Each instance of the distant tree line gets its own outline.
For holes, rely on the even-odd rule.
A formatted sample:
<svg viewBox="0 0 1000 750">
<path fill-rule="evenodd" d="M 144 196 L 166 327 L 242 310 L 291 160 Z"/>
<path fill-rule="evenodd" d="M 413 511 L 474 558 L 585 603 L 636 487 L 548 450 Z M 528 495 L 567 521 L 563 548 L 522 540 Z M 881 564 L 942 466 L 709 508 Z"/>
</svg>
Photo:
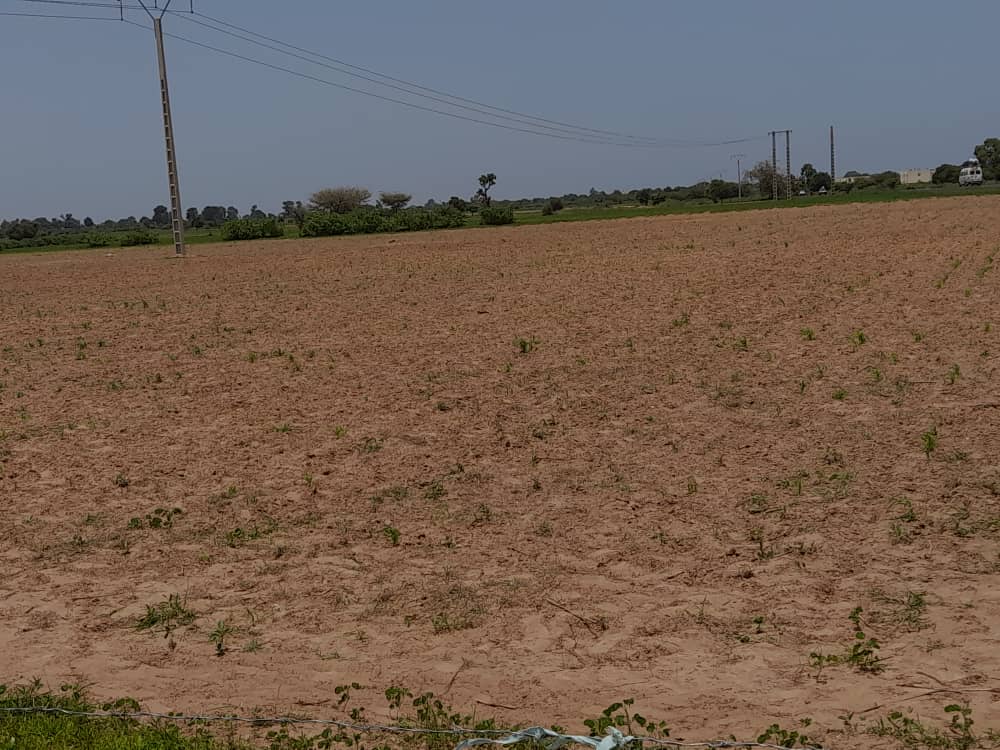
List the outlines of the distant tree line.
<svg viewBox="0 0 1000 750">
<path fill-rule="evenodd" d="M 762 161 L 746 171 L 741 184 L 721 179 L 707 179 L 688 186 L 643 187 L 638 189 L 605 191 L 592 188 L 587 193 L 569 193 L 559 196 L 498 200 L 489 195 L 498 178 L 493 172 L 479 175 L 478 187 L 469 199 L 452 195 L 445 203 L 430 199 L 423 207 L 411 207 L 412 196 L 406 192 L 382 191 L 372 205 L 372 191 L 359 185 L 325 188 L 314 192 L 309 201 L 286 200 L 278 213 L 267 213 L 254 204 L 245 214 L 234 206 L 212 205 L 185 210 L 185 227 L 192 229 L 220 230 L 222 239 L 247 239 L 284 236 L 286 225 L 295 225 L 301 234 L 337 234 L 462 226 L 470 216 L 477 216 L 481 224 L 513 224 L 515 211 L 539 210 L 548 216 L 568 208 L 606 208 L 622 206 L 656 206 L 668 203 L 719 203 L 738 199 L 749 200 L 769 199 L 774 191 L 785 198 L 790 187 L 792 194 L 896 189 L 900 184 L 900 175 L 892 170 L 870 175 L 848 172 L 849 181 L 834 182 L 829 174 L 806 162 L 790 180 L 780 167 L 775 171 L 770 161 Z M 0 221 L 0 249 L 52 245 L 85 245 L 93 247 L 155 243 L 159 238 L 157 232 L 171 227 L 171 210 L 158 204 L 149 216 L 109 219 L 96 224 L 89 216 L 81 220 L 68 212 L 57 217 L 18 218 Z M 973 150 L 987 180 L 1000 180 L 1000 138 L 988 138 Z M 933 171 L 932 181 L 937 184 L 958 183 L 960 165 L 942 164 Z"/>
<path fill-rule="evenodd" d="M 979 160 L 983 173 L 984 180 L 1000 180 L 1000 138 L 986 138 L 983 143 L 975 147 L 973 151 L 975 158 Z M 944 163 L 938 166 L 933 172 L 932 181 L 936 184 L 958 183 L 962 166 L 948 163 Z"/>
<path fill-rule="evenodd" d="M 71 212 L 54 218 L 22 218 L 0 221 L 0 251 L 6 247 L 85 244 L 97 247 L 119 244 L 121 240 L 131 240 L 130 244 L 150 244 L 157 240 L 156 230 L 170 229 L 171 225 L 171 210 L 163 205 L 156 205 L 150 216 L 109 219 L 96 224 L 89 216 L 79 221 Z M 194 207 L 187 209 L 185 225 L 191 228 L 215 228 L 223 226 L 226 222 L 242 218 L 239 210 L 231 206 L 206 206 L 201 211 Z M 268 218 L 257 206 L 253 206 L 246 218 Z"/>
</svg>

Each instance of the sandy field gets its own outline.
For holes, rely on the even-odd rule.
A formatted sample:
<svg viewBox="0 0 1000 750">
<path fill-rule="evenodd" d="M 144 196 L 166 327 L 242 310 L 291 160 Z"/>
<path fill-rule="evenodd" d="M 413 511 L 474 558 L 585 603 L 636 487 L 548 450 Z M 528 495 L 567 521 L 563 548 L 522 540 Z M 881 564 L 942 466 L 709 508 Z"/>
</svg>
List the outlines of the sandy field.
<svg viewBox="0 0 1000 750">
<path fill-rule="evenodd" d="M 132 696 L 152 709 L 272 711 L 339 717 L 335 686 L 357 681 L 353 703 L 384 719 L 387 686 L 434 692 L 463 711 L 509 723 L 555 723 L 576 731 L 612 701 L 625 698 L 687 740 L 755 737 L 773 722 L 838 748 L 892 745 L 865 732 L 895 709 L 942 727 L 948 703 L 969 703 L 979 732 L 1000 727 L 1000 291 L 1000 197 L 966 198 L 390 236 L 193 247 L 189 259 L 172 260 L 166 248 L 0 256 L 0 682 L 86 683 L 98 698 Z M 147 629 L 136 628 L 149 607 L 158 615 Z M 176 618 L 160 609 L 174 595 Z"/>
</svg>

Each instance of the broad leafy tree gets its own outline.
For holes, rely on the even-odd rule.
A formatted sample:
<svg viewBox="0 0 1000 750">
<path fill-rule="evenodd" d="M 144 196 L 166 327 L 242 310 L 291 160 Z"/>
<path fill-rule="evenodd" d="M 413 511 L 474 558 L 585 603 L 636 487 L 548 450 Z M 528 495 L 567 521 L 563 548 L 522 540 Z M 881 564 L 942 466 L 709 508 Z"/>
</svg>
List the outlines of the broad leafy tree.
<svg viewBox="0 0 1000 750">
<path fill-rule="evenodd" d="M 412 199 L 412 195 L 401 192 L 381 192 L 379 200 L 382 205 L 394 211 L 398 211 L 410 203 Z"/>
<path fill-rule="evenodd" d="M 366 188 L 355 186 L 347 186 L 343 187 L 327 188 L 314 192 L 310 199 L 310 204 L 312 208 L 333 213 L 344 214 L 354 211 L 366 204 L 371 197 L 371 191 Z"/>
<path fill-rule="evenodd" d="M 1000 178 L 1000 139 L 996 138 L 987 138 L 983 143 L 975 147 L 974 152 L 976 157 L 980 162 L 984 174 L 984 178 L 989 179 L 996 179 Z"/>
<path fill-rule="evenodd" d="M 486 173 L 479 176 L 479 183 L 480 187 L 475 194 L 476 199 L 485 206 L 490 207 L 492 199 L 489 195 L 489 190 L 494 187 L 497 181 L 497 176 L 493 173 Z"/>
</svg>

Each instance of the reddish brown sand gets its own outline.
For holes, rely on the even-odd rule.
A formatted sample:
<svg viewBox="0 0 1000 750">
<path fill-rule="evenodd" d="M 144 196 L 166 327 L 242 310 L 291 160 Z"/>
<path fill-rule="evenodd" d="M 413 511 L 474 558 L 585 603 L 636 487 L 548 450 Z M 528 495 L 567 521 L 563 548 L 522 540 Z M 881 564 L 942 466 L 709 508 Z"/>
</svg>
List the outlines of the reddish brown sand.
<svg viewBox="0 0 1000 750">
<path fill-rule="evenodd" d="M 194 247 L 188 260 L 171 260 L 166 249 L 0 256 L 0 681 L 84 681 L 98 697 L 133 696 L 151 708 L 180 710 L 259 709 L 337 716 L 333 687 L 355 680 L 370 688 L 357 695 L 373 717 L 386 714 L 380 690 L 395 683 L 444 695 L 454 706 L 509 722 L 558 723 L 574 730 L 614 699 L 628 697 L 686 739 L 752 738 L 773 721 L 790 728 L 811 716 L 813 737 L 844 748 L 887 742 L 844 731 L 846 713 L 858 732 L 896 708 L 939 723 L 946 703 L 970 701 L 980 730 L 1000 724 L 1000 396 L 996 374 L 1000 358 L 1000 198 L 972 198 L 361 238 Z M 843 654 L 855 637 L 849 614 L 860 605 L 863 631 L 879 640 L 886 670 L 872 676 L 844 666 L 810 667 L 810 653 Z M 176 592 L 199 617 L 166 637 L 134 628 L 138 615 Z M 130 519 L 177 507 L 171 528 L 129 528 Z M 208 636 L 222 619 L 237 629 L 218 658 Z M 934 425 L 939 443 L 928 459 L 921 436 Z M 910 592 L 924 595 L 926 610 L 904 607 Z"/>
</svg>

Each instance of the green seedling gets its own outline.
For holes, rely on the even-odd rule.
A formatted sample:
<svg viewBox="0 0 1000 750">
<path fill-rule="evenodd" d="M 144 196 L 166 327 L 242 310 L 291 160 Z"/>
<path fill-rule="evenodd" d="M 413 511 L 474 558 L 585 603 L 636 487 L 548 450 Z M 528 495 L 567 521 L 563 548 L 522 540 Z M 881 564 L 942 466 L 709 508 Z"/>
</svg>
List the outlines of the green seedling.
<svg viewBox="0 0 1000 750">
<path fill-rule="evenodd" d="M 584 720 L 584 724 L 588 729 L 591 737 L 606 738 L 609 728 L 617 729 L 627 736 L 643 735 L 659 739 L 669 738 L 670 731 L 665 722 L 651 719 L 633 711 L 634 699 L 630 698 L 609 705 L 598 717 Z M 644 744 L 639 741 L 634 741 L 622 746 L 623 750 L 639 750 Z"/>
<path fill-rule="evenodd" d="M 972 718 L 972 712 L 968 705 L 951 704 L 944 707 L 944 711 L 950 716 L 950 723 L 943 729 L 927 725 L 909 715 L 895 710 L 867 731 L 874 736 L 894 738 L 902 747 L 914 750 L 973 750 L 977 748 L 996 748 L 1000 742 L 1000 736 L 994 731 L 988 731 L 983 737 L 975 734 L 972 728 L 975 722 Z"/>
<path fill-rule="evenodd" d="M 840 665 L 849 665 L 861 672 L 872 674 L 876 674 L 884 671 L 884 661 L 878 654 L 881 644 L 873 637 L 867 637 L 862 628 L 861 616 L 863 609 L 859 606 L 850 613 L 849 618 L 855 627 L 854 641 L 842 654 L 825 654 L 821 652 L 811 652 L 809 656 L 811 665 L 821 672 L 824 667 Z"/>
<path fill-rule="evenodd" d="M 236 632 L 234 627 L 229 624 L 228 619 L 217 622 L 215 629 L 209 634 L 209 641 L 215 645 L 216 656 L 220 657 L 225 655 L 228 650 L 226 643 L 226 638 L 232 635 Z"/>
<path fill-rule="evenodd" d="M 431 501 L 435 501 L 439 500 L 445 496 L 447 492 L 441 480 L 434 480 L 421 486 L 424 488 L 424 499 Z"/>
<path fill-rule="evenodd" d="M 937 449 L 939 440 L 936 425 L 933 425 L 930 429 L 921 434 L 921 438 L 923 450 L 929 461 L 932 453 Z"/>
<path fill-rule="evenodd" d="M 459 615 L 451 615 L 444 613 L 439 613 L 431 617 L 432 626 L 434 634 L 438 634 L 474 628 L 476 623 L 470 618 Z"/>
<path fill-rule="evenodd" d="M 154 605 L 147 605 L 146 613 L 137 620 L 136 625 L 137 630 L 155 630 L 161 628 L 168 634 L 177 627 L 191 624 L 196 618 L 196 614 L 186 607 L 185 603 L 178 594 L 172 594 L 164 601 Z"/>
<path fill-rule="evenodd" d="M 384 440 L 374 437 L 366 437 L 359 445 L 357 449 L 359 453 L 366 454 L 371 454 L 382 450 L 384 444 Z"/>
<path fill-rule="evenodd" d="M 779 724 L 774 723 L 758 736 L 757 743 L 775 745 L 786 748 L 805 747 L 816 747 L 815 743 L 811 740 L 809 736 L 796 730 L 785 730 Z M 811 724 L 811 720 L 804 718 L 801 722 L 804 728 Z"/>
<path fill-rule="evenodd" d="M 390 542 L 391 546 L 396 547 L 400 545 L 401 537 L 400 531 L 396 528 L 390 525 L 385 525 L 382 530 L 384 535 Z"/>
<path fill-rule="evenodd" d="M 269 518 L 267 524 L 262 527 L 255 524 L 247 528 L 238 527 L 227 532 L 225 536 L 225 542 L 226 546 L 236 549 L 242 547 L 249 542 L 259 539 L 272 533 L 277 529 L 277 524 Z"/>
<path fill-rule="evenodd" d="M 520 354 L 525 355 L 534 351 L 541 342 L 536 338 L 533 337 L 529 339 L 523 338 L 518 338 L 515 343 L 519 350 Z"/>
<path fill-rule="evenodd" d="M 132 530 L 147 528 L 152 529 L 159 529 L 172 528 L 175 516 L 182 515 L 183 511 L 178 508 L 168 509 L 162 508 L 158 508 L 148 514 L 144 517 L 133 517 L 128 524 L 128 528 Z"/>
</svg>

